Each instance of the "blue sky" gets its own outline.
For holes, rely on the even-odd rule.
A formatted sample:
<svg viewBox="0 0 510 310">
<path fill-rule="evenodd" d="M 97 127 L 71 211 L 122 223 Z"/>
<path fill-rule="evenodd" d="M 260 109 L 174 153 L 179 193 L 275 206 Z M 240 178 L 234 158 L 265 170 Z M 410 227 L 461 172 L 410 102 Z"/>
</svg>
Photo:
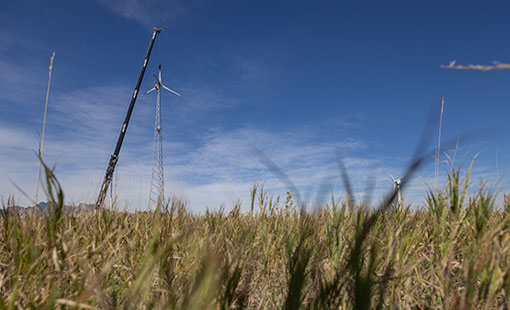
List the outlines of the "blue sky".
<svg viewBox="0 0 510 310">
<path fill-rule="evenodd" d="M 485 72 L 447 70 L 439 66 L 455 60 L 460 64 L 489 64 L 493 61 L 510 62 L 508 4 L 501 2 L 445 2 L 315 1 L 306 2 L 284 1 L 219 1 L 63 0 L 59 1 L 10 1 L 2 4 L 0 16 L 0 195 L 5 200 L 11 193 L 22 205 L 30 202 L 15 186 L 21 187 L 31 198 L 35 189 L 38 163 L 36 153 L 40 133 L 51 52 L 56 52 L 48 112 L 44 158 L 52 166 L 63 185 L 68 203 L 93 202 L 97 195 L 109 156 L 113 150 L 154 26 L 164 28 L 154 47 L 141 90 L 146 91 L 154 85 L 153 71 L 162 63 L 164 83 L 182 94 L 180 98 L 163 93 L 162 114 L 167 197 L 174 195 L 188 200 L 193 210 L 215 209 L 223 203 L 229 208 L 237 198 L 247 205 L 251 184 L 262 181 L 273 195 L 284 195 L 285 187 L 260 161 L 253 151 L 254 147 L 261 150 L 287 173 L 304 193 L 317 191 L 321 184 L 328 183 L 339 196 L 343 190 L 336 163 L 336 152 L 341 149 L 356 192 L 362 195 L 369 177 L 376 177 L 376 196 L 393 186 L 387 174 L 400 175 L 408 162 L 422 132 L 431 106 L 438 119 L 442 96 L 446 97 L 442 140 L 447 141 L 467 132 L 477 132 L 476 137 L 460 143 L 455 162 L 466 169 L 477 152 L 472 179 L 474 189 L 484 180 L 494 189 L 497 178 L 508 174 L 510 166 L 505 159 L 509 154 L 508 131 L 510 70 Z M 115 188 L 121 200 L 121 206 L 132 210 L 146 208 L 149 192 L 155 96 L 148 95 L 138 99 L 120 156 Z M 409 201 L 421 202 L 426 182 L 433 183 L 434 167 L 430 161 L 404 194 Z M 500 184 L 501 190 L 508 191 L 509 183 L 506 176 Z M 438 143 L 436 126 L 430 133 L 432 143 Z M 448 165 L 441 164 L 442 182 Z"/>
</svg>

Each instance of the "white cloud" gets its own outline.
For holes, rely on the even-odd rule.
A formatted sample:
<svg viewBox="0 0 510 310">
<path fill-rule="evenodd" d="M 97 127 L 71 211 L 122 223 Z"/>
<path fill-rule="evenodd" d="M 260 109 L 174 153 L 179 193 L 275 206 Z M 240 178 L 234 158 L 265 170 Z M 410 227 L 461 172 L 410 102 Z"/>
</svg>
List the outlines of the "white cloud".
<svg viewBox="0 0 510 310">
<path fill-rule="evenodd" d="M 234 106 L 238 104 L 238 101 L 224 94 L 219 90 L 207 85 L 202 85 L 198 87 L 195 85 L 185 85 L 179 89 L 183 97 L 173 98 L 169 98 L 172 105 L 171 109 L 177 113 L 176 118 L 187 119 L 191 117 L 199 117 L 213 110 L 226 109 Z M 163 96 L 172 96 L 165 93 Z"/>
<path fill-rule="evenodd" d="M 260 160 L 254 152 L 254 147 L 260 150 L 286 172 L 300 190 L 307 188 L 314 184 L 318 186 L 323 182 L 339 182 L 333 179 L 338 175 L 334 159 L 336 149 L 340 146 L 347 150 L 356 150 L 364 145 L 355 141 L 314 143 L 314 136 L 291 131 L 277 133 L 251 128 L 242 128 L 228 131 L 218 131 L 206 137 L 196 146 L 190 144 L 183 148 L 175 147 L 165 150 L 165 158 L 167 169 L 166 195 L 182 197 L 189 201 L 194 211 L 204 211 L 205 207 L 214 208 L 224 203 L 228 205 L 239 198 L 247 208 L 249 191 L 253 183 L 264 183 L 267 190 L 276 194 L 282 194 L 288 185 L 281 182 Z M 358 160 L 354 158 L 347 158 L 345 163 L 348 167 L 356 170 L 356 178 L 363 169 L 365 175 L 378 160 Z M 131 163 L 129 170 L 135 174 L 149 170 L 150 163 L 141 168 L 137 163 Z M 133 181 L 131 185 L 123 184 L 124 188 L 139 185 L 139 178 L 131 177 Z M 142 176 L 147 184 L 151 176 L 147 173 Z"/>
<path fill-rule="evenodd" d="M 347 169 L 356 197 L 363 199 L 368 179 L 376 177 L 373 202 L 377 202 L 392 185 L 387 173 L 399 176 L 402 172 L 402 165 L 392 165 L 384 158 L 374 155 L 370 157 L 353 155 L 370 148 L 356 140 L 321 142 L 313 134 L 290 129 L 283 132 L 273 132 L 256 128 L 240 128 L 229 130 L 218 130 L 199 141 L 187 141 L 165 142 L 166 184 L 166 198 L 175 196 L 190 202 L 191 209 L 196 212 L 204 212 L 206 207 L 214 209 L 224 204 L 228 210 L 236 199 L 241 200 L 245 209 L 249 207 L 249 191 L 254 182 L 263 182 L 267 191 L 283 199 L 289 184 L 283 184 L 260 160 L 253 152 L 253 147 L 259 149 L 290 177 L 305 198 L 318 191 L 324 183 L 331 184 L 323 191 L 332 189 L 336 196 L 343 196 L 344 190 L 336 163 L 336 151 L 340 146 L 344 151 L 344 163 Z M 46 161 L 57 164 L 56 174 L 62 183 L 68 201 L 78 203 L 84 201 L 91 202 L 95 200 L 103 176 L 108 155 L 113 145 L 101 141 L 104 137 L 87 135 L 86 130 L 82 135 L 72 135 L 72 139 L 52 137 L 48 139 Z M 10 183 L 10 178 L 30 194 L 35 186 L 37 167 L 35 152 L 37 138 L 26 129 L 0 126 L 0 145 L 5 146 L 0 154 L 2 177 L 0 183 L 3 198 L 10 193 L 17 193 L 17 197 L 22 197 Z M 139 145 L 127 144 L 122 152 L 113 187 L 120 197 L 119 206 L 134 209 L 147 208 L 150 179 L 151 159 L 151 141 Z M 422 203 L 426 189 L 421 178 L 414 178 L 403 193 L 407 202 Z M 488 167 L 477 167 L 475 162 L 471 183 L 477 188 L 479 178 L 490 179 L 493 175 Z M 431 186 L 433 180 L 433 173 L 429 167 L 419 173 Z M 442 167 L 439 186 L 444 186 L 446 168 Z M 69 120 L 81 117 L 83 112 L 78 111 L 75 115 L 70 111 Z M 140 147 L 145 148 L 143 152 L 138 151 Z M 97 122 L 100 117 L 90 121 Z M 329 199 L 329 194 L 322 198 Z M 95 118 L 93 114 L 87 117 Z M 133 131 L 131 137 L 136 135 Z"/>
<path fill-rule="evenodd" d="M 41 82 L 41 77 L 48 78 L 47 72 L 45 77 L 40 68 L 32 70 L 25 67 L 21 66 L 16 63 L 0 59 L 0 101 L 4 104 L 14 104 L 21 107 L 25 107 L 34 102 L 44 102 L 45 89 L 44 84 L 48 81 Z"/>
<path fill-rule="evenodd" d="M 297 127 L 275 132 L 259 127 L 232 128 L 228 126 L 217 128 L 205 128 L 204 133 L 190 140 L 165 138 L 166 197 L 176 196 L 188 200 L 194 211 L 204 211 L 205 207 L 216 208 L 224 203 L 228 207 L 239 197 L 247 209 L 250 189 L 254 182 L 264 182 L 266 189 L 277 195 L 284 195 L 286 187 L 255 155 L 254 148 L 260 150 L 286 173 L 305 196 L 306 192 L 315 191 L 324 183 L 331 183 L 334 192 L 338 195 L 344 192 L 336 163 L 336 153 L 339 148 L 343 150 L 344 160 L 356 195 L 362 197 L 369 177 L 379 176 L 374 193 L 376 197 L 392 186 L 387 173 L 399 175 L 403 164 L 371 153 L 370 147 L 361 141 L 350 139 L 331 141 L 313 132 L 312 127 L 301 128 Z M 116 141 L 132 89 L 119 83 L 106 86 L 96 86 L 63 92 L 58 90 L 51 93 L 48 114 L 44 158 L 50 166 L 56 165 L 56 173 L 64 188 L 68 202 L 94 202 L 103 177 L 109 155 Z M 113 183 L 121 199 L 120 205 L 133 209 L 147 207 L 150 178 L 152 143 L 153 97 L 139 97 L 117 167 L 118 182 Z M 22 204 L 27 204 L 29 200 L 21 197 L 11 180 L 31 195 L 35 186 L 38 164 L 36 156 L 39 124 L 34 125 L 28 117 L 21 123 L 6 122 L 0 125 L 0 185 L 2 198 L 14 192 Z M 18 103 L 24 111 L 31 110 L 35 101 L 42 108 L 47 76 L 47 67 L 40 68 L 35 79 L 31 66 L 19 67 L 10 62 L 0 59 L 0 100 L 3 105 Z M 178 89 L 185 96 L 172 99 L 172 106 L 165 106 L 179 122 L 180 129 L 191 130 L 199 117 L 207 117 L 209 113 L 237 105 L 239 101 L 210 86 L 191 82 Z M 264 74 L 256 57 L 250 62 L 239 62 L 238 74 L 248 81 L 259 79 Z M 417 177 L 405 192 L 407 199 L 421 201 L 426 188 Z M 481 167 L 474 170 L 472 179 L 491 179 L 491 170 Z M 141 4 L 136 1 L 128 1 L 128 11 Z M 343 128 L 354 125 L 341 123 L 329 125 Z M 431 173 L 423 173 L 424 178 L 430 182 Z M 110 5 L 121 5 L 119 0 Z"/>
<path fill-rule="evenodd" d="M 206 1 L 200 1 L 196 0 L 192 1 L 172 0 L 168 1 L 160 0 L 149 0 L 145 1 L 139 0 L 96 0 L 101 4 L 111 10 L 115 13 L 125 18 L 134 20 L 145 26 L 153 26 L 168 22 L 173 22 L 177 19 L 188 14 L 191 9 L 202 6 Z"/>
</svg>

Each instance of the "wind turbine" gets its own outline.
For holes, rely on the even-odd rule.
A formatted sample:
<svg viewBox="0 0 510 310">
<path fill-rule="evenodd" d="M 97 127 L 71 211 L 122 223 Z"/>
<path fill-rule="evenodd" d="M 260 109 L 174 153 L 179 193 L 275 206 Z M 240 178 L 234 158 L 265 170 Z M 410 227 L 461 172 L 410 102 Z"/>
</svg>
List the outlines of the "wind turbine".
<svg viewBox="0 0 510 310">
<path fill-rule="evenodd" d="M 389 175 L 392 180 L 394 184 L 394 190 L 396 190 L 397 191 L 398 203 L 399 206 L 402 205 L 403 201 L 401 193 L 401 182 L 400 177 L 396 179 L 390 174 Z"/>
<path fill-rule="evenodd" d="M 156 208 L 160 208 L 164 200 L 164 173 L 163 154 L 162 141 L 161 118 L 161 89 L 167 90 L 175 95 L 180 96 L 179 93 L 162 84 L 161 71 L 161 63 L 158 67 L 159 71 L 159 75 L 153 74 L 157 82 L 155 86 L 144 94 L 145 95 L 154 91 L 157 91 L 157 98 L 155 120 L 154 138 L 153 147 L 153 162 L 150 192 L 149 207 L 155 206 Z"/>
</svg>

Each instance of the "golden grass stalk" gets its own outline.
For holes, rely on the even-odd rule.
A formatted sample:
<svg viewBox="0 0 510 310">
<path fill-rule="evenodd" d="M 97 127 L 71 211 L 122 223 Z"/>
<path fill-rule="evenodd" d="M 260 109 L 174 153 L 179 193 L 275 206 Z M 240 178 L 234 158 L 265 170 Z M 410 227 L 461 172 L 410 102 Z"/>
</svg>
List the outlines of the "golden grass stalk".
<svg viewBox="0 0 510 310">
<path fill-rule="evenodd" d="M 438 140 L 438 144 L 436 153 L 435 164 L 435 169 L 434 186 L 434 190 L 437 190 L 437 185 L 439 170 L 440 160 L 440 149 L 441 143 L 442 123 L 444 109 L 445 99 L 446 98 L 442 97 L 441 105 L 440 120 L 439 125 Z"/>
<path fill-rule="evenodd" d="M 47 110 L 49 96 L 51 80 L 52 75 L 53 63 L 55 56 L 55 52 L 53 52 L 51 58 L 50 57 L 49 75 L 46 95 L 45 102 L 45 106 L 43 120 L 43 125 L 40 145 L 38 151 L 38 158 L 40 163 L 38 173 L 35 193 L 34 200 L 34 214 L 37 210 L 38 198 L 38 194 L 40 179 L 42 164 L 42 157 L 44 142 L 45 133 L 45 129 Z"/>
</svg>

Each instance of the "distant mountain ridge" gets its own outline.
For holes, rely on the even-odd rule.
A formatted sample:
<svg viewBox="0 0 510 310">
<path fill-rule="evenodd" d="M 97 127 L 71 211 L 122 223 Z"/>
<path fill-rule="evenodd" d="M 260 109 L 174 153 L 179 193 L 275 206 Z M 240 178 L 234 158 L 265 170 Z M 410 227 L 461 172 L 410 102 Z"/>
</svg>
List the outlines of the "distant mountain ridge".
<svg viewBox="0 0 510 310">
<path fill-rule="evenodd" d="M 92 213 L 94 210 L 94 204 L 81 203 L 76 206 L 74 205 L 65 205 L 64 208 L 66 214 L 77 213 Z M 37 206 L 36 214 L 38 215 L 42 214 L 47 215 L 49 212 L 49 202 L 40 202 Z M 34 206 L 28 206 L 26 207 L 18 206 L 13 207 L 21 214 L 32 213 L 34 212 Z"/>
</svg>

